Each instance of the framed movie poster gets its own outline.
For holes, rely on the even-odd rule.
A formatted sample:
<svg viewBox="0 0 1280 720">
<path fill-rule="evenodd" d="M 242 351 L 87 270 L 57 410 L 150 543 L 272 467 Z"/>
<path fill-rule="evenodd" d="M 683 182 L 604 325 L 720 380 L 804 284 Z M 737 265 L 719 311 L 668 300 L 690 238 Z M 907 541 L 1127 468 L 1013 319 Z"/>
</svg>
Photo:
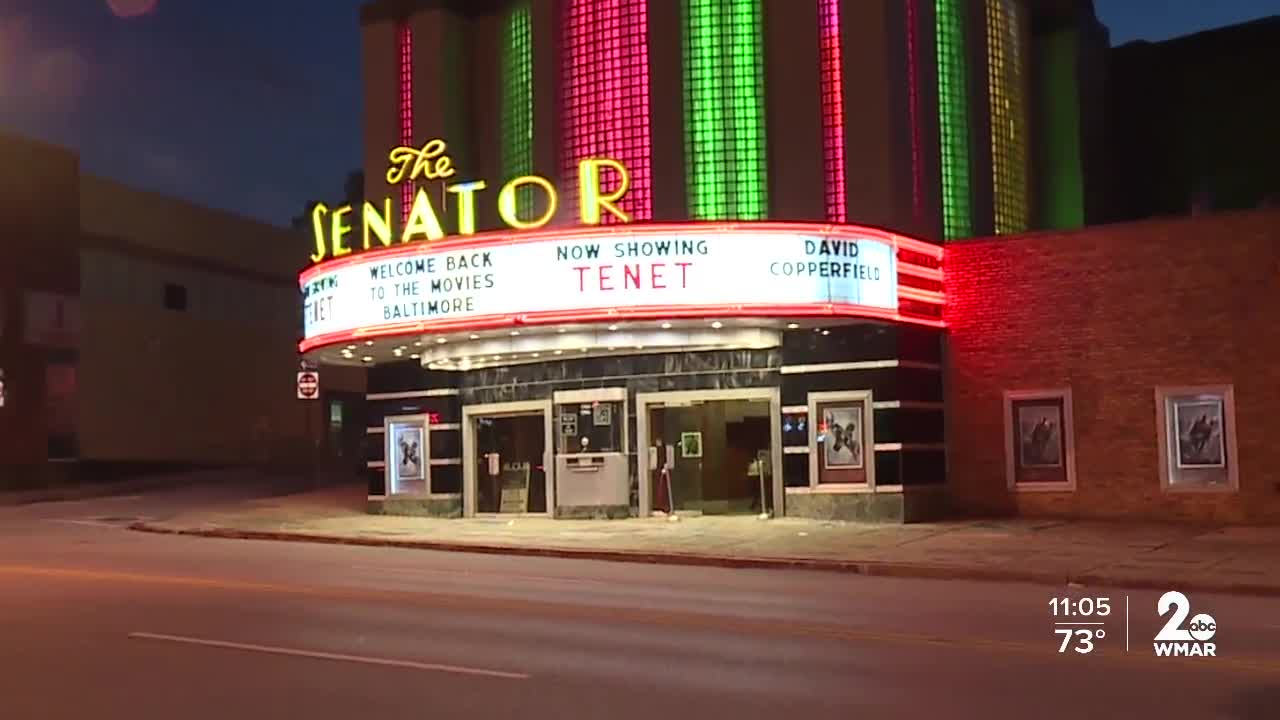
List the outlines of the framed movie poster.
<svg viewBox="0 0 1280 720">
<path fill-rule="evenodd" d="M 1023 468 L 1062 468 L 1065 453 L 1064 438 L 1062 431 L 1064 423 L 1062 399 L 1047 398 L 1043 400 L 1023 400 L 1014 402 L 1013 407 L 1017 435 L 1018 463 Z"/>
<path fill-rule="evenodd" d="M 1234 398 L 1232 385 L 1173 387 L 1156 387 L 1156 400 L 1162 488 L 1174 491 L 1233 491 L 1239 488 L 1235 446 Z"/>
<path fill-rule="evenodd" d="M 681 456 L 687 458 L 701 458 L 703 454 L 702 449 L 702 432 L 682 432 L 680 436 L 680 442 Z"/>
<path fill-rule="evenodd" d="M 1041 390 L 1009 391 L 1004 394 L 1004 411 L 1006 470 L 1008 487 L 1013 490 L 1071 491 L 1075 487 L 1073 427 L 1070 388 Z"/>
<path fill-rule="evenodd" d="M 430 493 L 430 449 L 428 443 L 428 429 L 429 415 L 406 415 L 384 417 L 384 460 L 386 493 L 392 495 L 425 495 Z"/>
<path fill-rule="evenodd" d="M 828 469 L 860 469 L 864 468 L 863 415 L 863 402 L 854 404 L 840 405 L 827 405 L 822 412 L 822 420 L 825 431 L 825 440 L 823 444 L 824 460 L 824 467 Z"/>
<path fill-rule="evenodd" d="M 871 390 L 838 390 L 808 393 L 805 420 L 808 442 L 809 485 L 813 488 L 841 486 L 852 489 L 872 491 L 876 489 L 875 434 L 872 395 Z"/>
<path fill-rule="evenodd" d="M 1224 408 L 1222 399 L 1176 398 L 1173 403 L 1176 453 L 1176 465 L 1180 468 L 1223 468 L 1226 463 L 1224 441 Z"/>
<path fill-rule="evenodd" d="M 420 427 L 406 426 L 396 426 L 393 447 L 395 454 L 396 470 L 398 479 L 402 481 L 413 480 L 420 480 L 424 477 L 423 470 L 423 447 L 424 433 Z"/>
</svg>

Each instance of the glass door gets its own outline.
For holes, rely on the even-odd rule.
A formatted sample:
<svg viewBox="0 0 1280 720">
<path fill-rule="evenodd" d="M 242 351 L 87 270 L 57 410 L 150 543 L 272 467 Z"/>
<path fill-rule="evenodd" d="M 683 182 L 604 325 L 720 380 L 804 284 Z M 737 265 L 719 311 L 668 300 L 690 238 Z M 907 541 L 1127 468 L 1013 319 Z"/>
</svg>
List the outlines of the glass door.
<svg viewBox="0 0 1280 720">
<path fill-rule="evenodd" d="M 501 514 L 546 513 L 545 419 L 542 413 L 512 415 L 480 416 L 475 419 L 475 454 L 472 460 L 476 469 L 476 509 L 478 513 Z"/>
<path fill-rule="evenodd" d="M 683 403 L 671 402 L 648 406 L 648 418 L 651 497 L 653 510 L 709 514 L 759 513 L 769 506 L 772 480 L 772 451 L 769 400 L 710 400 Z"/>
</svg>

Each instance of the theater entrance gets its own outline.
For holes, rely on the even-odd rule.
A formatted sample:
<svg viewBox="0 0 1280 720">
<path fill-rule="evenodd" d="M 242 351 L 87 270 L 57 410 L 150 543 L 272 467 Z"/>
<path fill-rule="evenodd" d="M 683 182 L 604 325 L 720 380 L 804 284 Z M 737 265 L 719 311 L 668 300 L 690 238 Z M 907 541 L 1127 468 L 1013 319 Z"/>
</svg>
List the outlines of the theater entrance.
<svg viewBox="0 0 1280 720">
<path fill-rule="evenodd" d="M 552 472 L 551 404 L 548 400 L 471 406 L 463 407 L 463 453 L 464 473 L 463 504 L 464 516 L 547 514 L 554 506 Z"/>
<path fill-rule="evenodd" d="M 641 516 L 647 516 L 656 510 L 686 514 L 781 514 L 782 507 L 774 498 L 782 498 L 780 404 L 777 388 L 694 391 L 637 394 L 638 470 L 641 478 L 639 500 Z"/>
</svg>

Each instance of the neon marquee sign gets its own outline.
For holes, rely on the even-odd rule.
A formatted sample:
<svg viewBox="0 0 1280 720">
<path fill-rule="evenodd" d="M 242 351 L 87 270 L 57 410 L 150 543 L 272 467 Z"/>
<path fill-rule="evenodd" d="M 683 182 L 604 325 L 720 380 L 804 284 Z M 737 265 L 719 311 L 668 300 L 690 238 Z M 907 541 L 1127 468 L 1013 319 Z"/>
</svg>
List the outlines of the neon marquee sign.
<svg viewBox="0 0 1280 720">
<path fill-rule="evenodd" d="M 391 186 L 407 182 L 432 181 L 445 183 L 444 191 L 456 197 L 456 234 L 464 236 L 476 234 L 477 195 L 489 187 L 484 180 L 452 181 L 457 172 L 444 140 L 432 139 L 421 147 L 399 146 L 389 152 L 386 179 Z M 366 200 L 359 211 L 360 249 L 365 250 L 422 240 L 431 241 L 445 239 L 449 234 L 433 201 L 424 188 L 419 186 L 402 227 L 394 227 L 391 197 L 383 198 L 379 207 Z M 579 219 L 583 225 L 598 225 L 606 212 L 626 224 L 632 217 L 617 205 L 630 188 L 630 176 L 623 163 L 607 158 L 587 158 L 578 163 L 578 195 Z M 499 189 L 496 200 L 499 217 L 512 230 L 533 230 L 547 225 L 557 213 L 559 200 L 556 188 L 549 179 L 537 175 L 526 175 L 510 179 Z M 331 207 L 318 202 L 311 213 L 314 249 L 310 257 L 312 264 L 345 256 L 355 251 L 351 243 L 356 230 L 352 220 L 357 211 L 351 204 Z M 541 191 L 545 197 L 545 209 L 539 217 L 524 221 L 518 216 L 520 190 L 524 188 Z M 617 186 L 608 190 L 600 188 L 604 169 L 612 170 L 618 177 Z"/>
</svg>

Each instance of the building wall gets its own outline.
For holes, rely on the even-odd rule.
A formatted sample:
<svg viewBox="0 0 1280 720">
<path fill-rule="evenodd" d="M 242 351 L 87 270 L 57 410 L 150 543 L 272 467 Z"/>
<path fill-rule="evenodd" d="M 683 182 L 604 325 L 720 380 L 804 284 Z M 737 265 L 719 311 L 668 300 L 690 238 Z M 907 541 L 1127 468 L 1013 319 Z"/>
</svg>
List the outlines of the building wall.
<svg viewBox="0 0 1280 720">
<path fill-rule="evenodd" d="M 289 283 L 195 267 L 178 259 L 167 260 L 104 248 L 88 248 L 82 252 L 81 272 L 83 319 L 79 397 L 79 438 L 81 459 L 96 461 L 227 463 L 297 457 L 305 448 L 307 407 L 296 399 L 292 379 L 297 366 L 295 345 L 299 314 L 297 293 Z M 165 307 L 166 286 L 181 288 L 186 297 L 185 310 Z"/>
<path fill-rule="evenodd" d="M 81 173 L 76 152 L 10 137 L 0 137 L 0 188 L 5 206 L 6 261 L 0 269 L 0 367 L 4 372 L 6 403 L 0 410 L 0 484 L 41 483 L 64 471 L 94 478 L 103 464 L 196 464 L 302 460 L 320 432 L 318 409 L 297 402 L 293 385 L 300 312 L 295 273 L 306 259 L 295 233 Z M 50 465 L 49 459 L 77 459 L 81 463 Z M 346 383 L 363 393 L 362 376 Z"/>
<path fill-rule="evenodd" d="M 0 412 L 0 484 L 9 483 L 47 460 L 50 407 L 46 401 L 46 369 L 51 362 L 75 362 L 75 333 L 55 338 L 32 338 L 32 332 L 40 330 L 30 309 L 36 294 L 59 299 L 72 309 L 78 286 L 76 250 L 79 156 L 64 149 L 21 138 L 0 134 L 0 208 L 0 231 L 4 244 L 4 260 L 0 265 L 0 363 L 5 389 L 5 403 Z"/>
<path fill-rule="evenodd" d="M 1280 211 L 1260 211 L 1189 219 L 1102 226 L 1081 231 L 976 240 L 949 245 L 947 257 L 949 357 L 946 379 L 950 484 L 958 507 L 973 512 L 1089 517 L 1119 516 L 1204 521 L 1257 522 L 1280 520 L 1280 446 L 1274 442 L 1275 410 L 1280 404 L 1280 368 L 1273 359 L 1280 348 L 1280 280 Z M 1173 493 L 1162 491 L 1158 468 L 1155 387 L 1232 384 L 1235 392 L 1239 479 L 1238 493 Z M 1006 489 L 1002 392 L 1062 387 L 1071 388 L 1074 407 L 1077 489 L 1073 492 L 1010 492 Z"/>
<path fill-rule="evenodd" d="M 82 331 L 78 427 L 81 459 L 91 461 L 233 463 L 285 459 L 300 460 L 306 452 L 307 419 L 293 389 L 300 310 L 293 274 L 305 259 L 294 232 L 91 176 L 80 177 Z M 184 308 L 166 307 L 166 285 L 185 296 Z"/>
</svg>

